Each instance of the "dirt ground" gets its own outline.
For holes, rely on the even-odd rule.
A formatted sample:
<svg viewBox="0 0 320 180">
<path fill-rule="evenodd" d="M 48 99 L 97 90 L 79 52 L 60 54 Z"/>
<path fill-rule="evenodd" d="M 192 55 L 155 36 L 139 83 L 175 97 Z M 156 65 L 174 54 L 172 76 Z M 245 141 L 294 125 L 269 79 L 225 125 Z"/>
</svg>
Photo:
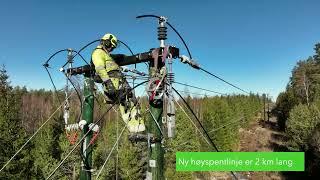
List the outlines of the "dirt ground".
<svg viewBox="0 0 320 180">
<path fill-rule="evenodd" d="M 258 116 L 256 121 L 252 121 L 246 129 L 239 128 L 240 141 L 238 151 L 241 152 L 264 152 L 281 151 L 284 146 L 284 143 L 286 140 L 285 136 L 278 130 L 278 127 L 276 122 L 276 118 L 272 117 L 267 121 L 261 120 Z M 239 180 L 279 180 L 286 179 L 278 172 L 240 172 L 236 174 Z M 219 180 L 232 179 L 229 173 L 212 173 L 213 175 L 211 179 L 214 180 Z"/>
<path fill-rule="evenodd" d="M 260 152 L 281 151 L 281 148 L 284 147 L 284 143 L 286 140 L 285 136 L 279 131 L 275 117 L 270 117 L 269 121 L 259 120 L 251 122 L 248 128 L 239 130 L 240 136 L 241 137 L 239 147 L 239 151 L 248 152 Z M 252 180 L 279 180 L 284 179 L 279 172 L 243 172 L 244 178 Z"/>
</svg>

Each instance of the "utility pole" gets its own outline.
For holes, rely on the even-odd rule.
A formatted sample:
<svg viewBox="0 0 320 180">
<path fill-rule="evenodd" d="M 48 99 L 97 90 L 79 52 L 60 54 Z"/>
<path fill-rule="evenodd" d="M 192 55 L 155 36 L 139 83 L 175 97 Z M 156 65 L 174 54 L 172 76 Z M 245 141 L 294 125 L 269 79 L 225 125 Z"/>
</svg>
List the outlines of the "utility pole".
<svg viewBox="0 0 320 180">
<path fill-rule="evenodd" d="M 148 165 L 147 180 L 164 180 L 164 150 L 162 146 L 162 140 L 163 136 L 162 131 L 162 125 L 163 103 L 163 96 L 159 95 L 161 97 L 157 98 L 151 97 L 149 100 L 150 111 L 150 115 L 147 123 L 148 141 L 148 150 L 149 160 Z M 166 20 L 163 16 L 159 20 L 158 35 L 158 39 L 160 42 L 160 48 L 158 51 L 158 57 L 155 57 L 153 63 L 151 60 L 150 65 L 149 73 L 151 80 L 156 79 L 152 82 L 149 82 L 149 85 L 153 83 L 155 87 L 153 92 L 153 96 L 157 96 L 157 91 L 163 89 L 163 78 L 160 77 L 164 75 L 161 71 L 165 65 L 164 61 L 166 57 L 164 52 L 165 48 L 166 30 L 165 24 Z"/>
<path fill-rule="evenodd" d="M 160 17 L 159 20 L 158 35 L 158 39 L 160 42 L 160 48 L 154 48 L 147 52 L 140 53 L 130 56 L 126 56 L 122 54 L 111 54 L 111 56 L 118 65 L 121 66 L 145 62 L 149 62 L 149 82 L 147 86 L 147 90 L 149 97 L 149 116 L 146 123 L 147 135 L 141 134 L 135 134 L 130 136 L 129 139 L 136 142 L 141 141 L 148 142 L 148 169 L 146 175 L 146 180 L 164 180 L 164 155 L 163 140 L 164 136 L 163 131 L 163 122 L 166 118 L 168 129 L 168 137 L 170 138 L 174 137 L 175 131 L 175 116 L 174 103 L 172 93 L 172 84 L 174 76 L 172 69 L 172 59 L 180 58 L 179 49 L 173 46 L 166 46 L 165 43 L 167 36 L 166 17 Z M 92 125 L 94 100 L 93 93 L 93 87 L 94 83 L 91 74 L 93 70 L 90 65 L 86 65 L 66 70 L 72 75 L 85 74 L 84 93 L 85 100 L 83 104 L 83 110 L 82 119 L 86 121 L 82 134 L 82 138 L 87 132 L 88 135 L 83 143 L 82 154 L 83 161 L 80 176 L 80 180 L 87 180 L 91 179 L 92 165 L 92 149 L 90 145 L 90 141 L 92 137 L 92 132 L 88 132 L 90 123 Z M 188 59 L 184 59 L 184 63 L 187 63 L 194 67 L 196 64 Z M 166 111 L 165 118 L 163 117 L 164 111 L 164 99 L 166 99 Z M 141 75 L 142 73 L 136 70 L 131 72 Z M 166 69 L 166 61 L 168 57 L 168 69 Z M 95 79 L 96 83 L 102 80 Z"/>
<path fill-rule="evenodd" d="M 269 94 L 267 97 L 267 104 L 268 102 L 267 107 L 267 111 L 268 123 L 270 120 L 270 105 Z"/>
<path fill-rule="evenodd" d="M 94 96 L 93 91 L 94 83 L 93 79 L 90 73 L 92 72 L 88 72 L 84 74 L 85 79 L 84 80 L 84 98 L 82 114 L 82 119 L 86 121 L 86 123 L 83 128 L 82 133 L 82 138 L 85 134 L 89 133 L 88 134 L 82 143 L 81 153 L 82 153 L 83 160 L 81 165 L 80 180 L 91 180 L 92 160 L 92 146 L 90 146 L 90 141 L 92 137 L 92 130 L 88 133 L 90 124 L 93 123 L 93 116 L 94 100 Z"/>
<path fill-rule="evenodd" d="M 266 94 L 263 94 L 263 98 L 264 110 L 263 108 L 264 112 L 263 114 L 264 114 L 263 120 L 266 121 Z"/>
</svg>

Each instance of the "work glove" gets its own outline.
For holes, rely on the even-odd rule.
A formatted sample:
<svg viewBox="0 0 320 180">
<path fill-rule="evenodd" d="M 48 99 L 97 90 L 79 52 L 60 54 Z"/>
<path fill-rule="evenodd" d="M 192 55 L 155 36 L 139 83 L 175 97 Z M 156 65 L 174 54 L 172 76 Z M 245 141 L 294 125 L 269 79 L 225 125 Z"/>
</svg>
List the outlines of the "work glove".
<svg viewBox="0 0 320 180">
<path fill-rule="evenodd" d="M 113 84 L 111 80 L 112 79 L 109 79 L 107 80 L 102 83 L 104 86 L 106 91 L 111 94 L 115 94 L 116 93 L 116 89 Z"/>
<path fill-rule="evenodd" d="M 102 83 L 104 87 L 105 95 L 107 95 L 110 100 L 115 101 L 117 96 L 118 96 L 118 91 L 113 84 L 111 80 L 112 79 L 109 79 L 107 80 Z"/>
</svg>

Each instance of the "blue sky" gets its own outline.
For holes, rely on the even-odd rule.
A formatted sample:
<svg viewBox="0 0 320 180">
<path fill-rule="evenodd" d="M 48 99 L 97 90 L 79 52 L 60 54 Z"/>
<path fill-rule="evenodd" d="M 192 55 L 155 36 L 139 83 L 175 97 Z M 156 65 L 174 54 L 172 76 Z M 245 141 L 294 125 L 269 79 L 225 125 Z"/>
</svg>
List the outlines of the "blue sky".
<svg viewBox="0 0 320 180">
<path fill-rule="evenodd" d="M 320 42 L 320 32 L 319 13 L 320 1 L 314 0 L 270 0 L 266 1 L 242 0 L 206 1 L 202 0 L 192 1 L 172 1 L 167 0 L 159 1 L 119 1 L 109 2 L 101 0 L 97 1 L 39 1 L 28 0 L 30 1 L 0 1 L 0 20 L 1 24 L 0 43 L 0 63 L 5 64 L 13 85 L 25 85 L 29 88 L 52 88 L 42 64 L 51 54 L 60 49 L 69 48 L 78 49 L 87 43 L 100 37 L 107 32 L 111 32 L 130 46 L 135 53 L 147 51 L 153 47 L 158 47 L 158 42 L 156 38 L 156 20 L 149 18 L 136 21 L 135 16 L 143 14 L 152 14 L 168 16 L 169 20 L 180 32 L 189 46 L 193 56 L 204 68 L 249 91 L 263 93 L 268 93 L 275 98 L 286 86 L 293 67 L 298 60 L 304 59 L 314 54 L 313 48 L 315 43 Z M 177 81 L 225 93 L 240 93 L 239 91 L 201 72 L 192 69 L 176 61 L 174 67 Z M 63 75 L 57 70 L 66 60 L 65 54 L 61 54 L 51 61 L 53 75 L 58 86 L 63 87 Z M 167 43 L 180 47 L 182 55 L 187 53 L 178 38 L 173 32 L 169 30 Z M 82 53 L 89 60 L 93 45 Z M 123 46 L 116 51 L 123 53 L 129 53 Z M 191 92 L 203 93 L 203 92 L 189 88 Z M 143 70 L 143 65 L 137 66 Z M 178 90 L 185 87 L 178 86 Z M 77 60 L 80 66 L 81 61 Z"/>
</svg>

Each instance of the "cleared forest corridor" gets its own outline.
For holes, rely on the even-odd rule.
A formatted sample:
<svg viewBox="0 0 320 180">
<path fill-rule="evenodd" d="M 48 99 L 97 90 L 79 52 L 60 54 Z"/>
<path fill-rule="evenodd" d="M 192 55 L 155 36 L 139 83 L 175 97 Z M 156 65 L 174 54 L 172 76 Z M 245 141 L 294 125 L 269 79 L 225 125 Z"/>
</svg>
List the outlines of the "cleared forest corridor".
<svg viewBox="0 0 320 180">
<path fill-rule="evenodd" d="M 3 26 L 0 36 L 0 180 L 32 180 L 36 179 L 57 180 L 262 180 L 320 179 L 320 31 L 319 14 L 320 0 L 297 1 L 185 1 L 155 2 L 143 1 L 117 1 L 45 3 L 32 0 L 20 2 L 10 1 L 1 4 L 0 11 Z"/>
<path fill-rule="evenodd" d="M 280 133 L 277 123 L 276 117 L 271 117 L 269 122 L 257 117 L 256 121 L 252 121 L 247 128 L 243 129 L 242 127 L 239 131 L 240 138 L 239 151 L 244 152 L 257 152 L 284 151 L 284 143 L 286 139 L 282 131 Z M 276 172 L 243 172 L 242 174 L 249 179 L 273 180 L 284 179 L 281 174 L 282 173 Z"/>
</svg>

